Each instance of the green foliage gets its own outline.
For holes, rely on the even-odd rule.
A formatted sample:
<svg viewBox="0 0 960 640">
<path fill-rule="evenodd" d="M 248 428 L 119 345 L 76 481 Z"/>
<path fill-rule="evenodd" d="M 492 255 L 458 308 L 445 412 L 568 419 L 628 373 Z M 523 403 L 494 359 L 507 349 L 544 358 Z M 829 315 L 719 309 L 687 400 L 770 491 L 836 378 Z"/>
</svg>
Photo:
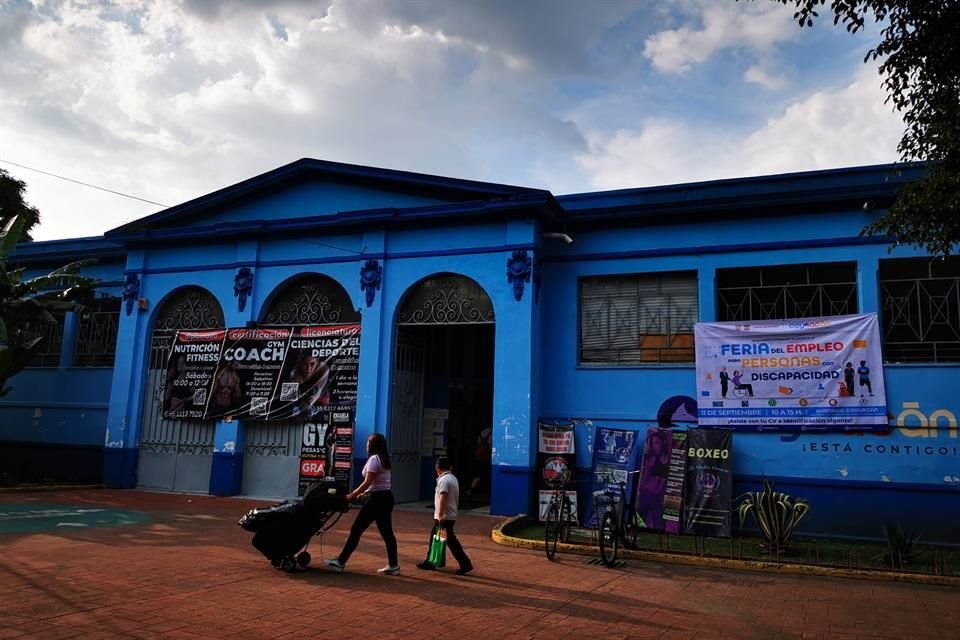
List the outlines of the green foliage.
<svg viewBox="0 0 960 640">
<path fill-rule="evenodd" d="M 898 146 L 901 161 L 931 161 L 928 176 L 900 189 L 896 200 L 886 213 L 863 230 L 862 235 L 890 235 L 899 244 L 916 245 L 934 254 L 949 254 L 960 241 L 960 90 L 960 3 L 956 0 L 831 0 L 829 9 L 835 25 L 840 24 L 853 34 L 864 27 L 868 18 L 882 25 L 880 42 L 866 54 L 864 60 L 880 60 L 879 70 L 891 104 L 903 117 L 906 128 Z M 794 16 L 801 27 L 812 26 L 826 0 L 773 0 L 797 9 Z"/>
<path fill-rule="evenodd" d="M 18 218 L 22 221 L 20 235 L 16 236 L 16 241 L 28 241 L 32 239 L 28 232 L 39 223 L 40 215 L 37 209 L 26 204 L 23 197 L 26 187 L 24 182 L 13 177 L 6 171 L 0 168 L 0 224 L 4 224 L 14 218 Z"/>
<path fill-rule="evenodd" d="M 878 555 L 875 560 L 896 570 L 903 570 L 904 566 L 913 560 L 916 545 L 920 536 L 905 528 L 899 522 L 895 523 L 888 523 L 882 527 L 887 543 L 887 549 Z"/>
<path fill-rule="evenodd" d="M 35 336 L 36 328 L 44 323 L 56 322 L 56 314 L 79 309 L 81 302 L 92 297 L 95 281 L 80 274 L 80 269 L 91 261 L 83 261 L 72 263 L 43 276 L 24 280 L 24 269 L 8 270 L 8 260 L 29 221 L 14 216 L 0 232 L 0 398 L 8 393 L 7 381 L 29 364 L 43 338 Z"/>
<path fill-rule="evenodd" d="M 741 501 L 737 509 L 742 527 L 748 514 L 752 514 L 769 549 L 778 552 L 786 548 L 796 526 L 810 509 L 806 499 L 795 499 L 787 494 L 775 491 L 774 484 L 763 477 L 763 490 L 756 492 L 748 492 L 738 497 L 737 501 Z"/>
</svg>

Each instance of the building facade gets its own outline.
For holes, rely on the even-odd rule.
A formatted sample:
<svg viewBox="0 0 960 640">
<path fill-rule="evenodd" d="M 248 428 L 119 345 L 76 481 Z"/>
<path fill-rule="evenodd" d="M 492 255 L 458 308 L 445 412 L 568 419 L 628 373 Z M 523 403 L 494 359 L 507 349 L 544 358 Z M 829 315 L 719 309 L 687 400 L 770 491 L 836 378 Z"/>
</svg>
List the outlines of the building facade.
<svg viewBox="0 0 960 640">
<path fill-rule="evenodd" d="M 102 280 L 102 301 L 95 312 L 64 317 L 59 344 L 44 362 L 13 379 L 14 392 L 0 403 L 2 447 L 36 470 L 73 451 L 74 477 L 100 475 L 108 486 L 281 497 L 296 489 L 301 423 L 165 421 L 159 413 L 169 338 L 176 329 L 361 323 L 354 469 L 362 467 L 364 441 L 372 432 L 386 433 L 394 460 L 394 486 L 401 502 L 429 496 L 433 455 L 444 449 L 466 473 L 479 433 L 492 428 L 493 457 L 489 478 L 480 478 L 495 514 L 529 513 L 534 501 L 537 420 L 577 422 L 578 467 L 589 469 L 595 425 L 641 429 L 667 419 L 681 428 L 695 425 L 693 323 L 878 312 L 882 326 L 890 428 L 886 433 L 734 433 L 736 489 L 750 489 L 765 475 L 790 494 L 808 498 L 813 508 L 804 524 L 806 533 L 876 537 L 887 520 L 909 522 L 929 539 L 956 543 L 956 527 L 941 515 L 960 507 L 960 446 L 953 393 L 960 371 L 960 264 L 952 260 L 932 260 L 911 248 L 890 249 L 889 239 L 859 236 L 861 228 L 889 206 L 898 184 L 919 177 L 922 168 L 869 167 L 561 196 L 538 190 L 305 159 L 89 239 L 21 245 L 14 259 L 37 272 L 77 256 L 100 256 L 91 273 Z M 91 343 L 108 341 L 116 335 L 112 354 Z"/>
</svg>

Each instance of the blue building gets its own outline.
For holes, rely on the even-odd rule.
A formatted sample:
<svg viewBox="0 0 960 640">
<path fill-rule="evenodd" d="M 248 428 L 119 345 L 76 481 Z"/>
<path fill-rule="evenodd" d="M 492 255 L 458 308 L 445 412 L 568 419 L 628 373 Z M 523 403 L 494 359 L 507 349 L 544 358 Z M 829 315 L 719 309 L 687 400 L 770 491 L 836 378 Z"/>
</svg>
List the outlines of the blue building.
<svg viewBox="0 0 960 640">
<path fill-rule="evenodd" d="M 813 505 L 804 532 L 875 537 L 886 520 L 909 522 L 929 540 L 958 541 L 954 514 L 960 504 L 960 448 L 956 418 L 960 404 L 950 391 L 960 380 L 960 261 L 931 259 L 911 247 L 889 250 L 890 241 L 858 234 L 891 203 L 898 185 L 917 178 L 922 168 L 877 166 L 560 196 L 541 190 L 304 159 L 92 238 L 20 245 L 14 260 L 37 272 L 79 257 L 101 258 L 89 271 L 103 281 L 97 306 L 61 319 L 45 357 L 12 381 L 14 392 L 0 403 L 0 430 L 5 469 L 16 460 L 16 475 L 102 480 L 109 486 L 236 495 L 279 496 L 295 493 L 302 425 L 296 422 L 188 422 L 162 419 L 163 370 L 176 329 L 358 323 L 362 326 L 354 451 L 357 470 L 368 434 L 382 431 L 390 443 L 399 502 L 429 496 L 433 456 L 444 449 L 461 469 L 469 466 L 479 432 L 492 427 L 491 513 L 529 512 L 534 502 L 537 420 L 576 420 L 579 467 L 589 468 L 594 426 L 646 429 L 666 410 L 681 428 L 695 422 L 693 323 L 877 312 L 881 318 L 890 427 L 885 434 L 734 433 L 734 471 L 739 490 L 758 484 L 762 474 Z"/>
</svg>

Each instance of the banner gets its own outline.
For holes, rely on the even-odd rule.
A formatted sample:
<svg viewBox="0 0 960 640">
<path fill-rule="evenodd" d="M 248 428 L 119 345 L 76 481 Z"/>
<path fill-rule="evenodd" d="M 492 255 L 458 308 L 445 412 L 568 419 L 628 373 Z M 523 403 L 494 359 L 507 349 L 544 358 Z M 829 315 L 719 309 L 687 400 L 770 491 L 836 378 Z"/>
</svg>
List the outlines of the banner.
<svg viewBox="0 0 960 640">
<path fill-rule="evenodd" d="M 187 420 L 202 420 L 205 412 L 208 395 L 220 357 L 226 330 L 212 330 L 210 331 L 180 331 L 175 334 L 168 357 L 163 392 L 163 417 L 168 419 Z"/>
<path fill-rule="evenodd" d="M 731 537 L 732 497 L 732 430 L 707 430 L 693 429 L 688 432 L 687 443 L 687 454 L 686 491 L 684 506 L 683 533 L 715 537 Z"/>
<path fill-rule="evenodd" d="M 876 314 L 856 315 L 740 323 L 699 323 L 695 325 L 696 368 L 698 385 L 698 425 L 753 430 L 844 430 L 885 429 L 888 421 L 878 320 Z"/>
<path fill-rule="evenodd" d="M 597 426 L 594 444 L 592 485 L 590 495 L 589 513 L 586 526 L 595 527 L 597 523 L 597 505 L 593 495 L 609 488 L 619 493 L 620 482 L 626 483 L 626 501 L 632 498 L 632 482 L 629 473 L 634 470 L 635 464 L 634 446 L 637 439 L 637 432 L 630 430 L 617 430 Z"/>
<path fill-rule="evenodd" d="M 539 471 L 538 494 L 539 520 L 546 520 L 547 511 L 557 489 L 572 481 L 575 468 L 575 453 L 574 424 L 551 424 L 538 422 L 538 454 L 537 467 Z M 567 495 L 571 502 L 571 517 L 574 523 L 579 522 L 578 513 L 577 491 L 571 487 Z"/>
<path fill-rule="evenodd" d="M 637 524 L 651 530 L 679 534 L 687 456 L 687 432 L 668 429 L 648 428 L 640 466 L 640 475 L 634 504 L 638 519 Z"/>
<path fill-rule="evenodd" d="M 354 411 L 350 410 L 335 410 L 320 413 L 317 420 L 304 423 L 302 433 L 302 442 L 300 460 L 299 495 L 303 495 L 308 486 L 325 478 L 333 477 L 338 484 L 345 487 L 349 486 L 353 446 Z"/>
<path fill-rule="evenodd" d="M 205 420 L 232 419 L 281 420 L 298 419 L 305 421 L 317 419 L 322 412 L 336 408 L 354 409 L 356 404 L 359 361 L 360 324 L 313 327 L 274 327 L 231 329 L 212 331 L 181 331 L 176 334 L 168 361 L 163 414 L 164 418 Z"/>
</svg>

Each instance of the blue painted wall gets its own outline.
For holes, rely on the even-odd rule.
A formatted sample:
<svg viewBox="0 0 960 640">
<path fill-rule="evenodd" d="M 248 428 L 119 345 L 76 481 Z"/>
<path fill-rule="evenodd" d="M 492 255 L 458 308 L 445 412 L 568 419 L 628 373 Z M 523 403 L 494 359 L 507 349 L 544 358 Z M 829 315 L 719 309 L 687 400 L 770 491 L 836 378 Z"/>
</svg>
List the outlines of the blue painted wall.
<svg viewBox="0 0 960 640">
<path fill-rule="evenodd" d="M 98 483 L 101 477 L 104 440 L 112 367 L 74 367 L 72 357 L 77 319 L 75 313 L 68 313 L 65 322 L 64 342 L 59 366 L 47 368 L 29 367 L 9 381 L 10 393 L 0 400 L 0 477 L 0 482 L 79 481 Z M 75 241 L 40 242 L 22 246 L 12 260 L 15 264 L 22 261 L 26 278 L 44 275 L 82 256 L 103 248 L 104 243 L 96 238 L 93 242 Z M 123 264 L 116 258 L 105 257 L 97 263 L 82 268 L 83 273 L 100 281 L 97 295 L 119 296 Z"/>
</svg>

